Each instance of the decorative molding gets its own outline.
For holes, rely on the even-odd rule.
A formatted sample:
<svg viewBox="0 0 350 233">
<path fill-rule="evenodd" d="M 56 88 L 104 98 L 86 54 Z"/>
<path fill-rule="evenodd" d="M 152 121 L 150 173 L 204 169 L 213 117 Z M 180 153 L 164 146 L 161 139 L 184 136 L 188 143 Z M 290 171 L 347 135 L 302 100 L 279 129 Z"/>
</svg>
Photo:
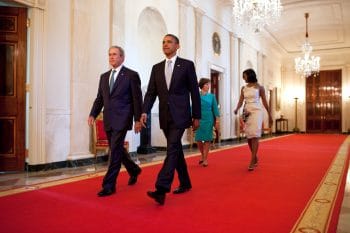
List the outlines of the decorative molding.
<svg viewBox="0 0 350 233">
<path fill-rule="evenodd" d="M 182 4 L 186 6 L 192 6 L 192 1 L 190 0 L 178 0 L 179 4 Z"/>
<path fill-rule="evenodd" d="M 71 160 L 75 160 L 86 159 L 94 157 L 95 155 L 90 152 L 91 151 L 87 151 L 85 152 L 81 152 L 71 153 L 67 156 L 67 160 L 69 161 Z"/>
<path fill-rule="evenodd" d="M 9 32 L 16 33 L 17 31 L 17 17 L 13 16 L 1 15 L 0 18 L 0 31 L 3 32 Z"/>
<path fill-rule="evenodd" d="M 41 9 L 45 10 L 44 9 L 46 8 L 47 2 L 46 0 L 14 0 L 14 2 L 30 7 Z"/>
</svg>

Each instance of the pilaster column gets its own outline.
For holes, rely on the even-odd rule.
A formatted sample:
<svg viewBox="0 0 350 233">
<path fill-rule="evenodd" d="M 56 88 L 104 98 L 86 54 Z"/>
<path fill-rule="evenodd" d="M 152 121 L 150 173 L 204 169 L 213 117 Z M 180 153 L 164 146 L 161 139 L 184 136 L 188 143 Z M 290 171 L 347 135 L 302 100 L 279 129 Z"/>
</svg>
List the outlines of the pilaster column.
<svg viewBox="0 0 350 233">
<path fill-rule="evenodd" d="M 204 11 L 197 7 L 196 9 L 195 7 L 195 60 L 198 77 L 201 77 L 202 71 L 202 37 L 203 19 Z"/>
<path fill-rule="evenodd" d="M 269 77 L 265 77 L 264 73 L 265 74 L 266 73 L 265 68 L 265 63 L 264 65 L 265 59 L 265 55 L 258 51 L 257 54 L 257 72 L 257 76 L 259 80 L 259 84 L 260 82 L 265 88 L 267 87 L 267 83 L 265 82 L 265 78 L 269 79 Z"/>
<path fill-rule="evenodd" d="M 89 149 L 91 138 L 90 128 L 88 127 L 87 120 L 89 113 L 97 92 L 100 74 L 108 70 L 108 49 L 110 45 L 111 31 L 111 1 L 95 1 L 75 0 L 71 2 L 73 14 L 72 19 L 72 31 L 71 78 L 70 82 L 71 96 L 70 110 L 71 114 L 70 119 L 70 148 L 67 160 L 75 160 L 93 157 Z M 81 27 L 82 22 L 85 26 Z M 93 56 L 88 55 L 93 54 Z"/>
<path fill-rule="evenodd" d="M 229 89 L 230 87 L 230 104 L 228 105 L 232 106 L 230 109 L 230 138 L 232 138 L 236 135 L 237 129 L 236 130 L 237 123 L 236 125 L 237 118 L 233 111 L 238 101 L 240 92 L 239 79 L 240 78 L 239 73 L 239 38 L 235 37 L 234 33 L 230 32 L 230 43 L 229 47 L 230 51 L 230 66 L 229 70 L 230 82 Z"/>
<path fill-rule="evenodd" d="M 181 45 L 178 56 L 179 55 L 189 59 L 193 59 L 193 52 L 191 57 L 191 48 L 195 47 L 193 46 L 192 46 L 194 40 L 192 34 L 194 28 L 192 28 L 193 24 L 189 21 L 189 17 L 187 16 L 191 13 L 191 7 L 193 13 L 193 7 L 191 6 L 191 2 L 188 0 L 178 0 L 179 4 L 179 33 L 178 37 L 180 38 L 180 45 Z"/>
<path fill-rule="evenodd" d="M 28 71 L 30 79 L 29 108 L 29 155 L 27 161 L 29 165 L 42 164 L 46 162 L 45 139 L 46 111 L 45 105 L 46 87 L 44 74 L 45 70 L 45 61 L 43 44 L 45 44 L 44 25 L 44 10 L 39 8 L 31 8 L 29 12 L 29 17 L 31 21 L 29 51 L 30 49 Z"/>
</svg>

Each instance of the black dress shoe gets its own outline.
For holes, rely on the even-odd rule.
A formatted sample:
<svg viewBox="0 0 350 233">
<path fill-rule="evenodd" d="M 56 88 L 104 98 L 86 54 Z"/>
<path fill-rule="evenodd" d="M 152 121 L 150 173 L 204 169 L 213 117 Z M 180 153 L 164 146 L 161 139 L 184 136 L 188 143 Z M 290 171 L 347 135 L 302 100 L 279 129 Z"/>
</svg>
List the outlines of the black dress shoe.
<svg viewBox="0 0 350 233">
<path fill-rule="evenodd" d="M 113 194 L 115 193 L 115 189 L 102 189 L 97 195 L 100 197 L 108 196 Z"/>
<path fill-rule="evenodd" d="M 137 181 L 137 179 L 140 174 L 142 170 L 140 168 L 134 175 L 130 176 L 129 180 L 128 181 L 128 185 L 134 185 Z"/>
<path fill-rule="evenodd" d="M 161 193 L 156 191 L 152 192 L 154 191 L 147 191 L 147 195 L 151 198 L 155 200 L 155 201 L 161 205 L 164 205 L 165 199 L 165 193 Z"/>
<path fill-rule="evenodd" d="M 177 188 L 173 191 L 173 194 L 179 194 L 187 192 L 192 188 L 181 187 L 181 186 Z"/>
</svg>

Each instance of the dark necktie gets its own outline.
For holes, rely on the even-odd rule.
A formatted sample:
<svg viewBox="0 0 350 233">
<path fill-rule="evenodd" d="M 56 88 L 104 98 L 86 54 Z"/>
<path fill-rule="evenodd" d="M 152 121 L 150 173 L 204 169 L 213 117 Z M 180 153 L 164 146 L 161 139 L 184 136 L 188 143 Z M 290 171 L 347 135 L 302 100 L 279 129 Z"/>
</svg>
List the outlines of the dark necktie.
<svg viewBox="0 0 350 233">
<path fill-rule="evenodd" d="M 113 69 L 112 72 L 110 79 L 109 85 L 110 87 L 110 92 L 111 94 L 114 84 L 114 75 L 116 71 L 116 70 Z"/>
</svg>

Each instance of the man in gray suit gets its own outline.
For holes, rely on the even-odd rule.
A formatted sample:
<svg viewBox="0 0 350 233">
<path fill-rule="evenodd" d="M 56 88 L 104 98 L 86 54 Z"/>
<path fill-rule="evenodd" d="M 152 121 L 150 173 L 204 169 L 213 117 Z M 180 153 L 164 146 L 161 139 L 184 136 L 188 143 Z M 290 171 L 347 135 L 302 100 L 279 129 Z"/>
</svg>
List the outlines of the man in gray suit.
<svg viewBox="0 0 350 233">
<path fill-rule="evenodd" d="M 97 195 L 101 197 L 113 194 L 116 190 L 116 180 L 120 170 L 122 162 L 130 176 L 128 184 L 131 185 L 136 184 L 138 175 L 141 173 L 141 169 L 131 158 L 129 154 L 124 147 L 124 142 L 127 131 L 132 129 L 133 117 L 135 121 L 135 132 L 141 131 L 141 124 L 139 121 L 141 114 L 142 100 L 141 83 L 138 73 L 124 66 L 123 63 L 125 58 L 124 51 L 120 46 L 112 46 L 109 50 L 109 62 L 112 69 L 102 74 L 100 78 L 99 86 L 97 96 L 93 104 L 88 120 L 88 125 L 91 126 L 104 107 L 103 121 L 109 144 L 111 156 L 109 166 L 107 172 L 104 177 L 102 185 L 102 189 Z"/>
<path fill-rule="evenodd" d="M 158 203 L 163 205 L 165 200 L 165 194 L 170 191 L 174 176 L 175 170 L 177 170 L 180 186 L 173 191 L 174 194 L 180 194 L 189 191 L 192 187 L 182 147 L 181 139 L 186 128 L 192 126 L 194 131 L 198 128 L 201 115 L 201 103 L 197 78 L 194 65 L 192 61 L 178 57 L 176 53 L 179 48 L 179 40 L 174 34 L 166 34 L 163 40 L 163 49 L 166 59 L 159 63 L 154 65 L 152 69 L 147 91 L 144 99 L 143 112 L 140 121 L 144 128 L 147 118 L 147 114 L 151 109 L 157 96 L 159 99 L 159 114 L 160 128 L 162 129 L 167 141 L 167 154 L 161 170 L 160 171 L 155 185 L 156 191 L 147 191 L 147 195 L 153 199 Z M 190 105 L 192 101 L 192 110 Z"/>
</svg>

